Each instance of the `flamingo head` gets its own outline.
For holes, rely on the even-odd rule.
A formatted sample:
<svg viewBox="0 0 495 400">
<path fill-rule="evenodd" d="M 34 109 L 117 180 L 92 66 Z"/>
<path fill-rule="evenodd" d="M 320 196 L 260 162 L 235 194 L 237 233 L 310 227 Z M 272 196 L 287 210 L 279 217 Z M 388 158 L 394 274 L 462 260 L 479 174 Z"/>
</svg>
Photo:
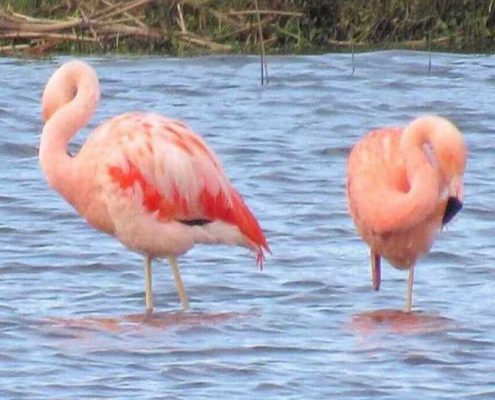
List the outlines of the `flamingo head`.
<svg viewBox="0 0 495 400">
<path fill-rule="evenodd" d="M 66 104 L 74 100 L 80 91 L 86 94 L 88 104 L 94 108 L 99 99 L 99 81 L 93 68 L 83 62 L 74 60 L 64 64 L 55 72 L 49 80 L 44 90 L 42 100 L 42 116 L 45 123 L 52 117 L 55 112 Z"/>
</svg>

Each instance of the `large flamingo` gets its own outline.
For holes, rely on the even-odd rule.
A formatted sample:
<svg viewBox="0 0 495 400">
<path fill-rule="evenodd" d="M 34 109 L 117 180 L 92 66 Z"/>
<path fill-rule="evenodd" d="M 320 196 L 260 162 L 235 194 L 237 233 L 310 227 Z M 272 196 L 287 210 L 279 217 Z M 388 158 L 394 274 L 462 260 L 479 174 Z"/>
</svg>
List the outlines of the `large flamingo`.
<svg viewBox="0 0 495 400">
<path fill-rule="evenodd" d="M 68 154 L 68 143 L 75 134 L 89 122 L 96 108 L 100 94 L 98 78 L 92 67 L 80 61 L 71 61 L 60 67 L 51 77 L 44 90 L 42 101 L 42 112 L 45 123 L 42 134 L 39 154 L 41 167 L 49 184 L 57 191 L 95 228 L 114 236 L 130 249 L 145 255 L 145 298 L 147 311 L 153 310 L 151 262 L 154 257 L 168 257 L 183 309 L 188 310 L 188 300 L 180 274 L 176 258 L 197 243 L 219 243 L 244 246 L 253 249 L 257 254 L 257 264 L 262 265 L 265 250 L 269 250 L 265 237 L 257 221 L 224 173 L 219 160 L 203 139 L 181 122 L 155 114 L 136 112 L 128 113 L 112 118 L 96 128 L 75 156 Z"/>
<path fill-rule="evenodd" d="M 418 258 L 428 252 L 439 230 L 452 219 L 462 206 L 463 194 L 463 174 L 465 169 L 467 150 L 461 133 L 450 121 L 437 116 L 424 116 L 416 119 L 403 129 L 395 128 L 387 128 L 370 132 L 353 148 L 348 159 L 347 182 L 347 194 L 350 212 L 359 233 L 371 250 L 372 279 L 375 290 L 379 289 L 381 276 L 380 267 L 381 256 L 385 258 L 396 268 L 409 270 L 405 311 L 411 312 L 414 266 Z"/>
</svg>

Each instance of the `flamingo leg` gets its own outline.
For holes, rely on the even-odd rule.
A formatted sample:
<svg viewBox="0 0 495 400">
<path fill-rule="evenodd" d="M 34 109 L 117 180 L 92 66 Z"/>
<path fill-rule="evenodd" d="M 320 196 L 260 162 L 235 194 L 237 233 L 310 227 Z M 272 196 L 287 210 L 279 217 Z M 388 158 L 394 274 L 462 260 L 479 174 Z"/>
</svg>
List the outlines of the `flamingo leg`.
<svg viewBox="0 0 495 400">
<path fill-rule="evenodd" d="M 168 256 L 168 260 L 172 269 L 176 285 L 179 297 L 182 305 L 183 311 L 189 311 L 189 303 L 188 299 L 182 279 L 180 273 L 179 267 L 175 256 Z"/>
<path fill-rule="evenodd" d="M 380 255 L 371 250 L 370 259 L 371 257 L 371 271 L 372 283 L 374 290 L 378 291 L 380 289 L 381 277 L 381 260 Z"/>
<path fill-rule="evenodd" d="M 145 293 L 146 311 L 151 314 L 153 310 L 153 304 L 152 281 L 152 257 L 146 255 L 145 260 Z"/>
<path fill-rule="evenodd" d="M 412 265 L 409 269 L 408 281 L 406 298 L 405 311 L 407 313 L 411 312 L 412 304 L 412 297 L 414 278 L 414 265 Z"/>
</svg>

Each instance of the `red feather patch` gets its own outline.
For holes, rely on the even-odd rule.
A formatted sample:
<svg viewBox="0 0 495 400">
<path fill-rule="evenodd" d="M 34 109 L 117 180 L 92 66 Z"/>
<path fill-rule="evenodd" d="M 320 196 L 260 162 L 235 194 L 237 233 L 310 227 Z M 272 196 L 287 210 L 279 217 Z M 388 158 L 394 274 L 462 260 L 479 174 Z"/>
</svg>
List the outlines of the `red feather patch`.
<svg viewBox="0 0 495 400">
<path fill-rule="evenodd" d="M 220 190 L 216 195 L 212 195 L 206 187 L 201 192 L 199 200 L 206 218 L 212 221 L 219 220 L 237 226 L 243 235 L 258 249 L 257 264 L 261 266 L 264 259 L 263 250 L 270 251 L 265 237 L 256 219 L 250 211 L 239 194 L 233 189 L 227 194 Z M 133 164 L 129 163 L 129 169 L 125 172 L 120 168 L 115 166 L 109 167 L 108 172 L 112 179 L 123 189 L 127 189 L 138 183 L 143 192 L 143 205 L 148 212 L 158 212 L 158 219 L 164 223 L 178 217 L 188 217 L 188 205 L 175 186 L 172 192 L 172 198 L 168 199 L 159 192 L 156 187 L 148 183 L 142 174 Z M 226 197 L 230 195 L 230 200 Z M 197 214 L 194 218 L 198 218 Z"/>
</svg>

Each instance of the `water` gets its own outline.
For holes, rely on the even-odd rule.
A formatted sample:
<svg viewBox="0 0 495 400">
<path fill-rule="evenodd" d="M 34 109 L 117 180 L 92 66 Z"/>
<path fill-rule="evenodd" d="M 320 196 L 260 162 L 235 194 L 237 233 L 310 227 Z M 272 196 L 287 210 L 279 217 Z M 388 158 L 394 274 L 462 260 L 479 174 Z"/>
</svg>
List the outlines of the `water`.
<svg viewBox="0 0 495 400">
<path fill-rule="evenodd" d="M 426 53 L 380 52 L 357 55 L 354 77 L 349 54 L 269 58 L 270 85 L 259 86 L 259 63 L 256 57 L 210 57 L 190 59 L 150 58 L 89 58 L 101 78 L 102 98 L 95 122 L 132 109 L 147 109 L 182 119 L 204 136 L 221 158 L 226 170 L 261 222 L 273 250 L 262 273 L 255 268 L 254 259 L 243 249 L 198 246 L 179 260 L 193 310 L 189 316 L 182 316 L 169 268 L 163 261 L 155 266 L 155 304 L 159 313 L 156 320 L 143 322 L 143 261 L 113 239 L 90 229 L 60 197 L 48 189 L 38 168 L 37 150 L 41 128 L 39 100 L 43 86 L 62 58 L 49 61 L 0 59 L 0 139 L 0 399 L 37 399 L 96 398 L 100 399 L 265 398 L 297 399 L 350 398 L 454 398 L 487 399 L 495 397 L 495 338 L 493 213 L 495 131 L 493 127 L 495 57 L 433 54 L 431 74 Z M 403 124 L 425 112 L 447 115 L 465 132 L 469 150 L 464 209 L 435 244 L 432 253 L 416 267 L 415 308 L 440 323 L 438 328 L 397 330 L 372 323 L 366 330 L 352 322 L 372 310 L 401 309 L 404 299 L 407 274 L 384 265 L 381 292 L 372 292 L 367 249 L 358 238 L 345 208 L 345 161 L 350 148 L 363 133 L 374 127 Z M 74 141 L 81 143 L 87 130 Z"/>
</svg>

